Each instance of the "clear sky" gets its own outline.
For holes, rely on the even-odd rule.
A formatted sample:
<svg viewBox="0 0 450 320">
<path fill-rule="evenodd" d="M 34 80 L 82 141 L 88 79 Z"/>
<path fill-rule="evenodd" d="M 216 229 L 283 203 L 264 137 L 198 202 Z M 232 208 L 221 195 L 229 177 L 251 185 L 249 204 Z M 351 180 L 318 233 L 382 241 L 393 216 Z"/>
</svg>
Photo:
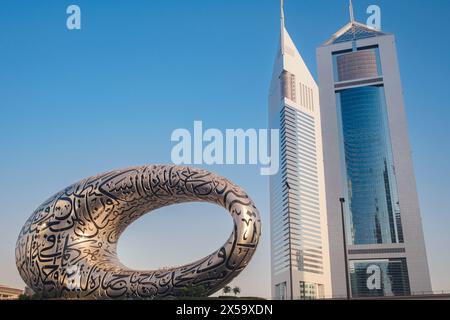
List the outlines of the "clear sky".
<svg viewBox="0 0 450 320">
<path fill-rule="evenodd" d="M 267 128 L 267 98 L 272 68 L 279 41 L 279 0 L 215 0 L 89 1 L 85 0 L 57 1 L 30 1 L 2 0 L 0 6 L 0 283 L 20 287 L 24 286 L 14 263 L 14 247 L 19 230 L 36 207 L 51 195 L 74 182 L 97 173 L 135 165 L 170 162 L 171 132 L 178 128 L 192 128 L 194 120 L 202 120 L 206 128 Z M 450 71 L 449 0 L 369 0 L 354 0 L 356 19 L 365 22 L 367 5 L 377 4 L 382 8 L 382 29 L 396 35 L 427 246 L 434 290 L 450 290 L 450 160 L 450 91 L 448 87 Z M 126 231 L 119 244 L 119 256 L 128 267 L 148 269 L 191 262 L 216 250 L 231 234 L 232 222 L 225 210 L 215 206 L 194 204 L 162 209 L 139 220 Z M 347 0 L 286 0 L 286 23 L 290 34 L 314 75 L 316 71 L 315 49 L 348 21 Z M 270 296 L 270 254 L 268 178 L 259 176 L 259 168 L 252 166 L 216 166 L 204 168 L 228 177 L 247 191 L 260 209 L 264 225 L 262 243 L 248 268 L 232 283 L 240 286 L 244 295 Z M 69 31 L 66 27 L 66 7 L 71 4 L 80 5 L 82 12 L 82 31 Z"/>
</svg>

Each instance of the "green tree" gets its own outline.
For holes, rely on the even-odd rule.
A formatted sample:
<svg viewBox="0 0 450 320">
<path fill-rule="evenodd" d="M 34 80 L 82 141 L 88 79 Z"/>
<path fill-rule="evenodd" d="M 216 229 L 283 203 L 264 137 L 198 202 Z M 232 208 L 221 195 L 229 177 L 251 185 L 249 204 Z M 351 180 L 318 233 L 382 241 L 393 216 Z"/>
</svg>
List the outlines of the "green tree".
<svg viewBox="0 0 450 320">
<path fill-rule="evenodd" d="M 182 288 L 181 290 L 182 294 L 182 298 L 204 298 L 208 296 L 208 290 L 202 285 L 194 285 L 191 283 Z"/>
<path fill-rule="evenodd" d="M 231 287 L 227 285 L 227 286 L 224 287 L 222 291 L 223 291 L 224 295 L 226 295 L 230 293 L 231 291 Z"/>
<path fill-rule="evenodd" d="M 241 289 L 239 287 L 235 286 L 232 290 L 235 296 L 237 296 L 241 291 Z"/>
<path fill-rule="evenodd" d="M 19 295 L 18 300 L 43 300 L 50 299 L 53 297 L 50 295 L 46 294 L 42 292 L 37 292 L 32 294 L 28 294 L 22 293 L 24 294 Z"/>
</svg>

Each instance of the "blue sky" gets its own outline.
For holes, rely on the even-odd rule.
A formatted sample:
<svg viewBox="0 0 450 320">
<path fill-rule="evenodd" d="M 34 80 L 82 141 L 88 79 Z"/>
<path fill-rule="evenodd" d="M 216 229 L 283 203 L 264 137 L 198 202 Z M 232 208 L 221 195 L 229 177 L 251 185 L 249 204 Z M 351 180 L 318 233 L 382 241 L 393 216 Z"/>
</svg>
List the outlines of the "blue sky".
<svg viewBox="0 0 450 320">
<path fill-rule="evenodd" d="M 19 287 L 24 286 L 14 264 L 14 246 L 20 228 L 35 208 L 49 196 L 72 183 L 100 172 L 135 165 L 170 162 L 171 132 L 178 128 L 192 128 L 194 120 L 203 120 L 205 128 L 267 128 L 267 96 L 279 35 L 279 4 L 278 0 L 102 1 L 29 1 L 3 0 L 0 7 L 0 227 L 0 283 Z M 382 8 L 382 29 L 396 34 L 412 145 L 433 285 L 435 290 L 450 289 L 450 278 L 447 273 L 450 265 L 450 163 L 449 124 L 450 114 L 448 80 L 450 72 L 450 45 L 448 41 L 450 0 L 417 0 L 375 1 L 355 0 L 355 16 L 365 22 L 367 5 L 377 4 Z M 223 243 L 231 231 L 232 223 L 225 211 L 212 205 L 196 204 L 163 209 L 141 219 L 126 231 L 119 244 L 119 255 L 127 266 L 143 269 L 182 264 L 209 254 Z M 312 72 L 316 74 L 315 49 L 348 21 L 347 0 L 286 0 L 286 26 Z M 261 210 L 264 226 L 262 243 L 250 266 L 232 283 L 241 286 L 243 294 L 270 296 L 269 223 L 268 178 L 259 176 L 259 168 L 251 166 L 215 166 L 206 168 L 229 178 L 246 189 Z M 71 4 L 80 5 L 82 12 L 82 31 L 66 30 L 66 7 Z"/>
</svg>

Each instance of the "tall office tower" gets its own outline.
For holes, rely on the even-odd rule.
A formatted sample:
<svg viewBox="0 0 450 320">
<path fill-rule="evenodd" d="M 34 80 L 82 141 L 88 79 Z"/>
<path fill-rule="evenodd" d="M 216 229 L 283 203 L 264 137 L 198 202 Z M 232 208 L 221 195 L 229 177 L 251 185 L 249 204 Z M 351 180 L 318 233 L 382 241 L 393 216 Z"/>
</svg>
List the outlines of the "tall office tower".
<svg viewBox="0 0 450 320">
<path fill-rule="evenodd" d="M 317 85 L 285 28 L 282 3 L 281 18 L 281 35 L 280 48 L 275 62 L 269 98 L 269 120 L 271 129 L 280 129 L 280 169 L 277 175 L 271 177 L 270 184 L 271 220 L 271 252 L 272 296 L 276 299 L 316 299 L 331 296 L 326 222 L 321 132 L 320 125 L 319 93 Z"/>
<path fill-rule="evenodd" d="M 419 292 L 430 292 L 431 287 L 419 206 L 408 135 L 401 82 L 394 35 L 370 28 L 354 20 L 352 4 L 350 7 L 350 22 L 317 49 L 318 72 L 319 76 L 326 190 L 332 286 L 333 296 L 346 296 L 346 286 L 344 246 L 340 199 L 344 199 L 345 224 L 348 260 L 349 285 L 353 297 L 389 296 L 403 296 Z"/>
</svg>

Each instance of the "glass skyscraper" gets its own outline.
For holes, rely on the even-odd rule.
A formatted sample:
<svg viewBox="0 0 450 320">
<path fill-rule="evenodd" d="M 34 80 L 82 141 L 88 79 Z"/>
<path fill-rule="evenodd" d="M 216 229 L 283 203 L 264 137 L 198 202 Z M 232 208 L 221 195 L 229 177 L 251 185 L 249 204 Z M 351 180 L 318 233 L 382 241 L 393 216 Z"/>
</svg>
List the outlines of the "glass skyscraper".
<svg viewBox="0 0 450 320">
<path fill-rule="evenodd" d="M 331 296 L 328 244 L 328 235 L 326 222 L 325 193 L 322 152 L 322 142 L 320 126 L 320 115 L 319 92 L 317 85 L 305 64 L 300 54 L 284 26 L 284 14 L 282 10 L 281 42 L 274 67 L 269 99 L 269 120 L 271 129 L 280 129 L 280 169 L 277 175 L 271 177 L 270 183 L 272 296 L 276 299 L 318 299 Z"/>
<path fill-rule="evenodd" d="M 410 148 L 409 144 L 401 83 L 394 36 L 372 28 L 352 20 L 317 50 L 323 140 L 327 215 L 329 238 L 332 292 L 334 296 L 346 296 L 346 286 L 350 286 L 352 297 L 392 296 L 405 296 L 419 292 L 430 292 L 431 287 Z M 340 198 L 345 198 L 344 222 L 341 218 Z M 345 271 L 344 250 L 347 250 L 349 269 Z M 344 248 L 342 225 L 344 223 L 347 248 Z M 349 283 L 346 283 L 345 272 L 349 272 Z"/>
<path fill-rule="evenodd" d="M 386 106 L 383 86 L 369 85 L 336 91 L 336 99 L 340 120 L 345 161 L 347 174 L 346 185 L 349 202 L 350 223 L 351 229 L 349 243 L 358 245 L 369 244 L 380 244 L 399 243 L 403 242 L 402 229 L 399 205 L 390 138 Z"/>
</svg>

